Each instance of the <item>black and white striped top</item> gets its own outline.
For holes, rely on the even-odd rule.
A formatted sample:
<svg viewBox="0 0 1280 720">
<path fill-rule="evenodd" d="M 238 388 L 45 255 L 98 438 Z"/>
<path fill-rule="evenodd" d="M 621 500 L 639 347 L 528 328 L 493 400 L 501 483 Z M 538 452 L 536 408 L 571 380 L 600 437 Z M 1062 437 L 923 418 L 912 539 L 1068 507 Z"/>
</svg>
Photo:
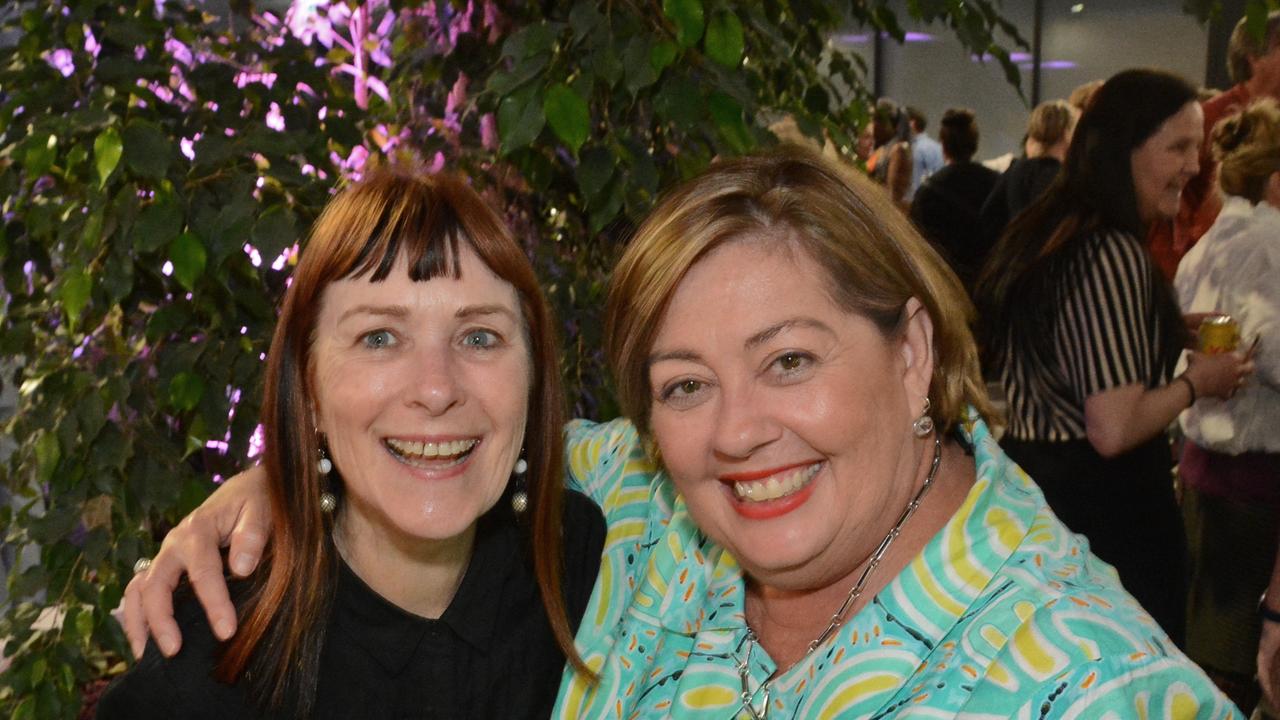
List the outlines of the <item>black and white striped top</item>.
<svg viewBox="0 0 1280 720">
<path fill-rule="evenodd" d="M 1008 399 L 1009 435 L 1018 440 L 1057 441 L 1085 439 L 1084 405 L 1087 397 L 1112 388 L 1133 384 L 1155 387 L 1169 380 L 1161 359 L 1163 354 L 1150 255 L 1135 238 L 1121 232 L 1092 235 L 1064 268 L 1052 330 L 1052 357 L 1042 364 L 1029 352 L 1016 350 L 1011 336 L 1000 356 L 1000 375 Z"/>
</svg>

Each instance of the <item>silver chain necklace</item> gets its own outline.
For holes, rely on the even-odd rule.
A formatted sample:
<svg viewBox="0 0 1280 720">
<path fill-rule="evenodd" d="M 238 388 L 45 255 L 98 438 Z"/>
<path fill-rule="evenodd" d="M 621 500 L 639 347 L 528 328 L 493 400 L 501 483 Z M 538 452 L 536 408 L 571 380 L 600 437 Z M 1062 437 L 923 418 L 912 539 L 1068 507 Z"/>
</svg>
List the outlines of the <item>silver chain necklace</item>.
<svg viewBox="0 0 1280 720">
<path fill-rule="evenodd" d="M 832 616 L 828 625 L 809 645 L 805 654 L 797 664 L 807 658 L 837 631 L 842 624 L 846 614 L 862 594 L 870 575 L 877 569 L 892 543 L 901 533 L 902 528 L 919 507 L 922 499 L 932 486 L 941 461 L 941 437 L 935 433 L 935 446 L 931 468 L 921 488 L 903 511 L 892 529 L 886 534 L 841 605 Z M 754 695 L 749 688 L 751 653 L 758 640 L 753 630 L 747 627 L 745 658 L 738 664 L 737 669 L 740 678 L 742 708 L 755 720 L 766 720 L 769 709 L 769 702 L 772 678 L 761 684 L 759 690 L 764 692 L 762 709 L 757 710 L 751 702 Z"/>
</svg>

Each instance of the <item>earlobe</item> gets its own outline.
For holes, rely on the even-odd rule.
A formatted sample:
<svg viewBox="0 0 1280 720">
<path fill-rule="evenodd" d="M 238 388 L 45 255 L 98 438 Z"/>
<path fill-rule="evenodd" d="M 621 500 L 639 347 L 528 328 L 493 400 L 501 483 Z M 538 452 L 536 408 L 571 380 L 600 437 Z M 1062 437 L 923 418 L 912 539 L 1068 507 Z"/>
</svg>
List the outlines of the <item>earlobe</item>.
<svg viewBox="0 0 1280 720">
<path fill-rule="evenodd" d="M 917 298 L 911 297 L 903 308 L 906 321 L 903 329 L 901 346 L 905 365 L 906 380 L 911 386 L 912 394 L 926 395 L 932 378 L 933 368 L 932 352 L 933 332 L 932 320 L 927 310 Z"/>
</svg>

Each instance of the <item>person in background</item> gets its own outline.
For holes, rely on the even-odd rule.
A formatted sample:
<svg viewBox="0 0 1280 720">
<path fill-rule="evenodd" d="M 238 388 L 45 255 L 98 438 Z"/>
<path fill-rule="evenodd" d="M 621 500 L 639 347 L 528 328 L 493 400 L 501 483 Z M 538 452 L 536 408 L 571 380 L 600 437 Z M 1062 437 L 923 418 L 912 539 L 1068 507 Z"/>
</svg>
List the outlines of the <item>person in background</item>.
<svg viewBox="0 0 1280 720">
<path fill-rule="evenodd" d="M 1101 88 L 1105 81 L 1100 79 L 1084 82 L 1072 90 L 1067 99 L 1068 104 L 1072 106 L 1078 113 L 1083 113 L 1091 101 L 1097 90 Z"/>
<path fill-rule="evenodd" d="M 972 159 L 978 148 L 979 130 L 973 113 L 970 109 L 952 108 L 944 112 L 939 133 L 946 165 L 928 178 L 917 193 L 910 210 L 910 217 L 924 236 L 937 247 L 970 294 L 974 280 L 990 248 L 981 235 L 980 210 L 1000 175 Z"/>
<path fill-rule="evenodd" d="M 528 259 L 501 220 L 463 180 L 383 167 L 334 197 L 317 221 L 289 287 L 273 337 L 265 375 L 263 476 L 275 539 L 260 571 L 234 588 L 240 629 L 222 644 L 190 595 L 178 605 L 185 647 L 171 659 L 150 643 L 137 665 L 107 689 L 96 712 L 100 720 L 257 718 L 548 717 L 566 656 L 581 665 L 572 642 L 597 575 L 605 533 L 602 515 L 585 497 L 564 490 L 561 427 L 564 415 L 554 325 Z"/>
<path fill-rule="evenodd" d="M 1228 44 L 1228 68 L 1234 86 L 1202 104 L 1205 138 L 1210 137 L 1213 128 L 1224 117 L 1241 109 L 1255 99 L 1266 97 L 1280 100 L 1280 11 L 1272 11 L 1267 17 L 1264 35 L 1261 39 L 1255 37 L 1247 26 L 1247 18 L 1241 18 L 1234 29 Z M 1214 222 L 1223 204 L 1214 183 L 1216 166 L 1210 145 L 1207 141 L 1201 151 L 1199 172 L 1185 185 L 1176 217 L 1151 225 L 1145 241 L 1161 272 L 1170 280 L 1174 277 L 1179 262 Z"/>
<path fill-rule="evenodd" d="M 867 172 L 873 180 L 887 189 L 895 206 L 906 212 L 909 208 L 906 198 L 912 179 L 912 160 L 910 140 L 910 126 L 905 112 L 892 99 L 882 98 L 874 105 L 871 124 L 874 149 L 866 163 Z"/>
<path fill-rule="evenodd" d="M 913 167 L 911 185 L 904 199 L 908 203 L 912 201 L 921 184 L 933 173 L 942 168 L 945 162 L 942 147 L 939 142 L 926 134 L 927 119 L 920 109 L 908 106 L 906 110 L 911 133 L 911 147 Z"/>
<path fill-rule="evenodd" d="M 1280 527 L 1280 338 L 1280 110 L 1274 100 L 1265 98 L 1222 120 L 1215 128 L 1210 143 L 1219 166 L 1218 181 L 1226 199 L 1215 223 L 1181 261 L 1174 283 L 1182 309 L 1188 315 L 1224 312 L 1236 319 L 1242 341 L 1255 355 L 1256 374 L 1231 398 L 1196 403 L 1179 418 L 1186 439 L 1178 471 L 1183 483 L 1182 509 L 1188 537 L 1191 572 L 1187 611 L 1187 652 L 1242 709 L 1256 706 L 1259 695 L 1253 676 L 1261 626 L 1256 595 L 1267 584 Z"/>
<path fill-rule="evenodd" d="M 1043 102 L 1035 108 L 1029 117 L 1024 148 L 1024 157 L 1016 160 L 1001 175 L 981 209 L 981 232 L 987 247 L 993 247 L 1010 221 L 1037 200 L 1055 179 L 1065 158 L 1079 113 L 1073 106 L 1061 99 Z"/>
<path fill-rule="evenodd" d="M 1087 537 L 1094 552 L 1117 569 L 1122 582 L 1179 645 L 1183 640 L 1185 601 L 1185 536 L 1171 481 L 1172 458 L 1165 430 L 1190 404 L 1229 397 L 1253 365 L 1239 354 L 1194 354 L 1185 373 L 1170 379 L 1186 338 L 1184 321 L 1168 282 L 1160 274 L 1140 241 L 1151 223 L 1176 213 L 1179 188 L 1197 171 L 1203 123 L 1193 87 L 1177 76 L 1157 70 L 1126 70 L 1111 77 L 1095 94 L 1078 123 L 1062 172 L 1048 191 L 1010 226 L 999 242 L 979 280 L 980 325 L 987 353 L 1007 393 L 1009 427 L 1001 442 L 1007 453 L 1041 484 L 1050 506 L 1069 528 Z"/>
</svg>

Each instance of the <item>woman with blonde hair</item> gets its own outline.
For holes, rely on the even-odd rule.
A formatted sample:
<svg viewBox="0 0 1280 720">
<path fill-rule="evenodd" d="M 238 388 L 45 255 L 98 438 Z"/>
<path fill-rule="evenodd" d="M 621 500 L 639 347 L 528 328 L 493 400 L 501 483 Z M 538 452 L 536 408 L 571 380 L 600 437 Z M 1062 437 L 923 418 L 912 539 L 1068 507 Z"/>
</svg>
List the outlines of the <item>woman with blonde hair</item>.
<svg viewBox="0 0 1280 720">
<path fill-rule="evenodd" d="M 994 246 L 1000 235 L 1012 220 L 1039 198 L 1052 183 L 1060 171 L 1072 138 L 1079 111 L 1064 100 L 1045 101 L 1037 106 L 1029 117 L 1024 148 L 1025 156 L 1015 160 L 996 182 L 981 209 L 982 237 L 987 241 L 982 257 Z"/>
<path fill-rule="evenodd" d="M 793 148 L 781 152 L 719 162 L 663 199 L 629 244 L 613 275 L 606 313 L 606 348 L 626 417 L 606 423 L 572 422 L 566 429 L 570 480 L 602 506 L 610 530 L 599 579 L 575 641 L 591 674 L 567 667 L 555 715 L 562 718 L 866 718 L 911 713 L 933 717 L 1132 717 L 1157 708 L 1178 708 L 1180 717 L 1215 718 L 1239 715 L 1121 588 L 1112 572 L 1054 518 L 1033 482 L 1001 453 L 983 419 L 988 411 L 962 287 L 941 258 L 869 180 Z M 233 514 L 256 502 L 253 478 L 241 478 L 202 512 Z M 210 535 L 207 516 L 182 532 Z"/>
<path fill-rule="evenodd" d="M 1238 322 L 1242 341 L 1253 350 L 1257 373 L 1230 398 L 1195 404 L 1179 418 L 1187 440 L 1178 470 L 1184 486 L 1182 508 L 1189 541 L 1191 573 L 1187 613 L 1187 651 L 1243 709 L 1254 705 L 1259 695 L 1253 679 L 1254 657 L 1263 620 L 1257 615 L 1257 592 L 1267 584 L 1280 526 L 1280 397 L 1280 110 L 1274 100 L 1264 99 L 1217 123 L 1212 134 L 1213 153 L 1219 164 L 1218 182 L 1225 196 L 1222 212 L 1203 238 L 1180 262 L 1174 284 L 1184 313 L 1228 313 Z M 1274 598 L 1265 604 L 1267 622 L 1280 621 L 1280 603 Z"/>
</svg>

